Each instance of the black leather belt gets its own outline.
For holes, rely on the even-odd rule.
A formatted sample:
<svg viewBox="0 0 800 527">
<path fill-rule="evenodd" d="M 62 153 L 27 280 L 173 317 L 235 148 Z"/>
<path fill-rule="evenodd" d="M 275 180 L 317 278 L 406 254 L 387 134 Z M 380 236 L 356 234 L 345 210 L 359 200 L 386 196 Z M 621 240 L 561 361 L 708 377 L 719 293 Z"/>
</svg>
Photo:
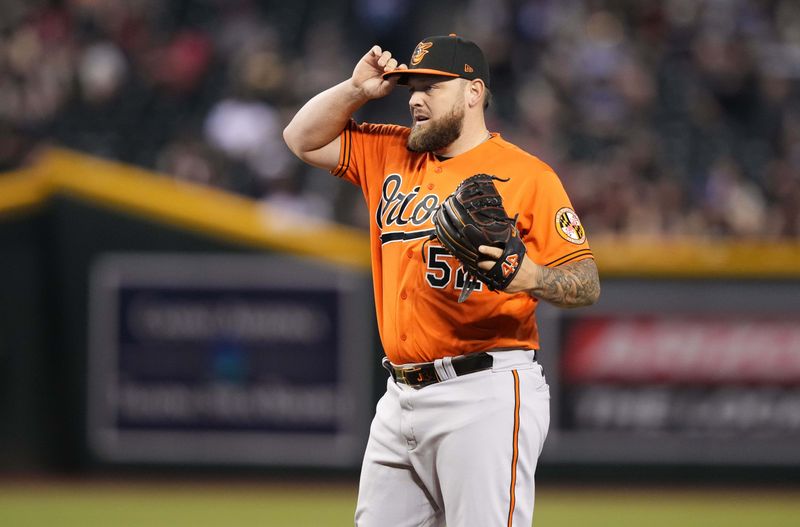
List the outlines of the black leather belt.
<svg viewBox="0 0 800 527">
<path fill-rule="evenodd" d="M 415 388 L 419 388 L 443 381 L 438 376 L 433 362 L 411 364 L 396 366 L 390 363 L 387 358 L 383 360 L 383 367 L 388 370 L 396 382 L 405 384 Z M 458 377 L 460 376 L 492 368 L 493 364 L 493 357 L 485 352 L 479 352 L 452 358 L 452 367 Z"/>
</svg>

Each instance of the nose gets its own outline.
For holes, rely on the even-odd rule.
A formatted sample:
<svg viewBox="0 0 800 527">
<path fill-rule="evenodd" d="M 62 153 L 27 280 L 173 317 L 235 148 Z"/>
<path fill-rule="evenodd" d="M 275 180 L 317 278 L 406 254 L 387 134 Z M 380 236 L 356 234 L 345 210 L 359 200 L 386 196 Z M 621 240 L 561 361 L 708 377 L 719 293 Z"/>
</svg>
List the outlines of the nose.
<svg viewBox="0 0 800 527">
<path fill-rule="evenodd" d="M 422 106 L 422 95 L 420 90 L 415 90 L 411 92 L 409 100 L 409 106 L 412 108 L 418 108 Z"/>
</svg>

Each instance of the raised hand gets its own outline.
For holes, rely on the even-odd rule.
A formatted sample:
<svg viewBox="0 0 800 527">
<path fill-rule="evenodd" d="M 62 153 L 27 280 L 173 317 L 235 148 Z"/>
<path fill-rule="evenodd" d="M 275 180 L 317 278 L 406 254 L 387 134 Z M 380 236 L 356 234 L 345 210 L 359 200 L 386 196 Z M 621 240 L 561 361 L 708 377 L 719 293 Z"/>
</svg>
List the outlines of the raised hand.
<svg viewBox="0 0 800 527">
<path fill-rule="evenodd" d="M 351 79 L 354 86 L 368 99 L 375 99 L 383 97 L 389 94 L 397 84 L 398 76 L 394 76 L 388 80 L 383 79 L 382 75 L 386 72 L 399 68 L 404 70 L 408 67 L 404 64 L 398 65 L 398 61 L 387 51 L 382 50 L 379 46 L 375 45 L 362 57 L 355 67 Z"/>
</svg>

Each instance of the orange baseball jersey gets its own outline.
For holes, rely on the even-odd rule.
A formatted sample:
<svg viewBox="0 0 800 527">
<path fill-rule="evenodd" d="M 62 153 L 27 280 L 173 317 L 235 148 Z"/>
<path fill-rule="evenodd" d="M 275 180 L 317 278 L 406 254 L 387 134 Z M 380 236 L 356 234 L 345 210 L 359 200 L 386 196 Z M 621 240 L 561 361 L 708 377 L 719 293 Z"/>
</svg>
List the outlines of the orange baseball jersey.
<svg viewBox="0 0 800 527">
<path fill-rule="evenodd" d="M 370 226 L 372 268 L 378 326 L 385 353 L 391 362 L 397 364 L 432 361 L 443 357 L 501 348 L 516 349 L 539 349 L 538 332 L 534 314 L 539 300 L 525 293 L 511 294 L 489 291 L 483 284 L 460 305 L 457 300 L 465 281 L 465 274 L 458 261 L 436 241 L 426 242 L 433 232 L 432 215 L 441 202 L 465 179 L 477 173 L 485 173 L 510 180 L 496 183 L 507 213 L 512 217 L 518 213 L 517 226 L 530 258 L 536 263 L 552 267 L 592 257 L 583 228 L 558 177 L 548 165 L 493 133 L 490 139 L 469 151 L 450 159 L 440 160 L 432 153 L 414 153 L 405 148 L 410 128 L 395 125 L 357 124 L 352 120 L 342 133 L 339 163 L 331 173 L 361 187 L 371 215 Z"/>
</svg>

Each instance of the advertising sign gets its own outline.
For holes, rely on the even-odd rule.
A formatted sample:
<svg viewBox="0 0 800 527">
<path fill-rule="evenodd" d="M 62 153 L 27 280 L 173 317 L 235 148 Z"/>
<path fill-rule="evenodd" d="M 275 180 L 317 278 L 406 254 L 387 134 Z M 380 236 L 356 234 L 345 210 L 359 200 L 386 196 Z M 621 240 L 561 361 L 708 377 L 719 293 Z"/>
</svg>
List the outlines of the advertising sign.
<svg viewBox="0 0 800 527">
<path fill-rule="evenodd" d="M 800 340 L 800 317 L 783 319 L 711 316 L 689 317 L 677 315 L 653 316 L 610 316 L 572 320 L 567 326 L 562 358 L 565 405 L 562 424 L 565 429 L 584 430 L 626 430 L 722 436 L 734 433 L 742 435 L 784 434 L 800 436 Z"/>
<path fill-rule="evenodd" d="M 800 466 L 800 345 L 800 286 L 797 282 L 669 281 L 623 279 L 604 281 L 601 302 L 590 308 L 566 311 L 543 305 L 539 315 L 543 349 L 540 353 L 551 389 L 552 421 L 542 460 L 564 463 L 626 463 Z"/>
<path fill-rule="evenodd" d="M 294 259 L 250 256 L 166 255 L 114 255 L 103 258 L 92 270 L 89 388 L 89 435 L 91 451 L 102 461 L 344 466 L 358 465 L 370 419 L 371 361 L 379 358 L 371 346 L 369 277 Z"/>
</svg>

